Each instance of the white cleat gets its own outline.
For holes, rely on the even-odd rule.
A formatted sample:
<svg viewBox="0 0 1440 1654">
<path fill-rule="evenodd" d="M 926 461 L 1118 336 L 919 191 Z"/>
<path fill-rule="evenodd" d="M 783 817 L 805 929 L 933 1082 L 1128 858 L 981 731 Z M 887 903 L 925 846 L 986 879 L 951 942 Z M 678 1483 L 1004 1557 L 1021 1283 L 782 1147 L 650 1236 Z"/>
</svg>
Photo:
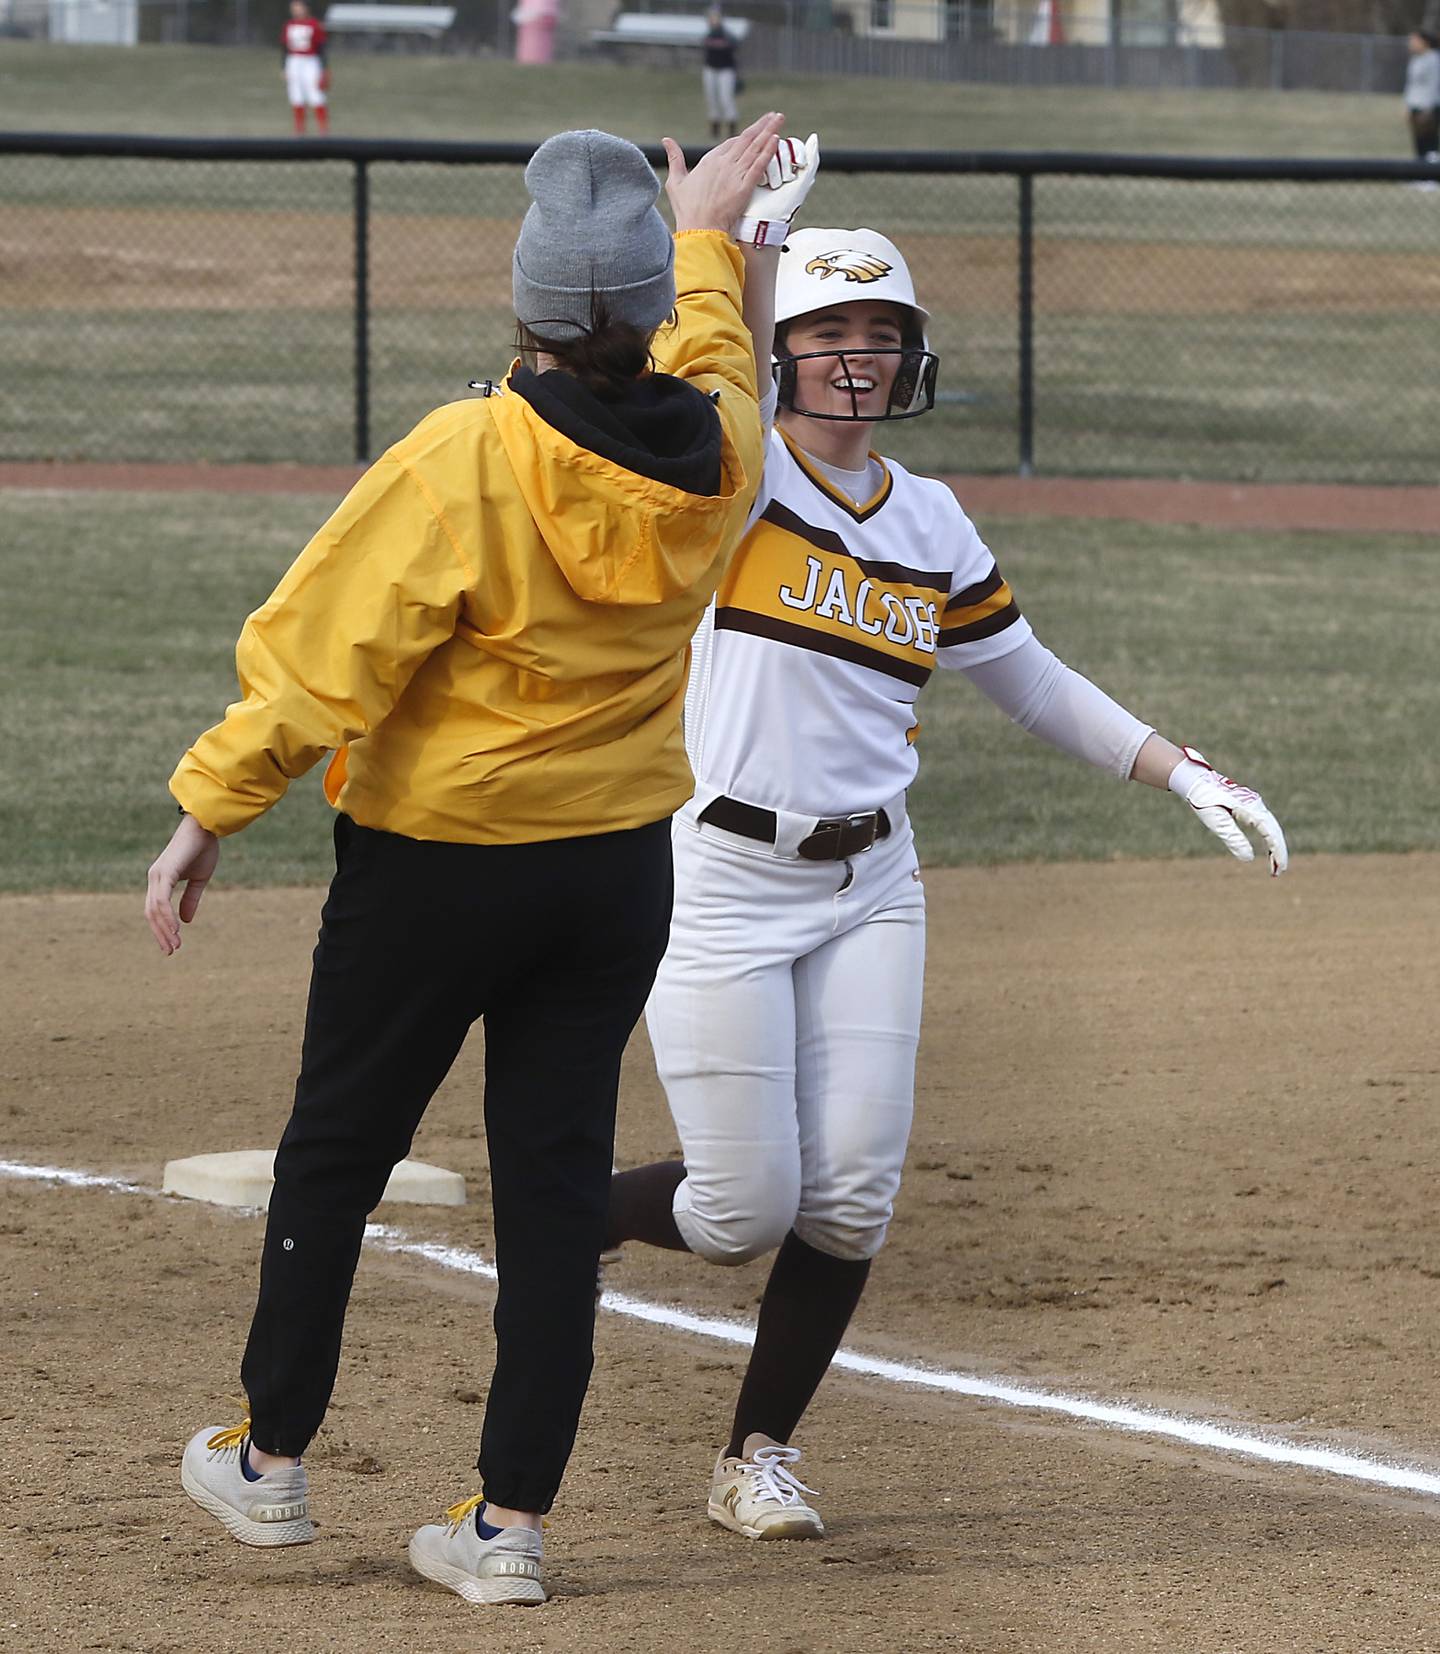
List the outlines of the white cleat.
<svg viewBox="0 0 1440 1654">
<path fill-rule="evenodd" d="M 314 1524 L 309 1515 L 306 1471 L 300 1466 L 269 1472 L 252 1481 L 245 1476 L 240 1465 L 249 1440 L 249 1419 L 231 1430 L 213 1427 L 198 1432 L 187 1444 L 182 1461 L 181 1476 L 183 1490 L 196 1504 L 219 1521 L 238 1542 L 257 1547 L 274 1547 L 311 1542 L 315 1536 Z"/>
<path fill-rule="evenodd" d="M 789 1467 L 800 1461 L 799 1449 L 751 1436 L 744 1446 L 757 1442 L 747 1458 L 722 1457 L 715 1466 L 706 1510 L 711 1520 L 750 1539 L 796 1539 L 824 1537 L 824 1526 L 818 1513 L 802 1496 L 815 1492 L 796 1477 Z"/>
<path fill-rule="evenodd" d="M 484 1497 L 478 1495 L 447 1510 L 444 1523 L 422 1526 L 411 1539 L 408 1553 L 411 1564 L 422 1576 L 451 1590 L 473 1604 L 540 1604 L 548 1600 L 541 1578 L 542 1535 L 528 1527 L 507 1527 L 490 1540 L 481 1538 L 474 1519 Z"/>
</svg>

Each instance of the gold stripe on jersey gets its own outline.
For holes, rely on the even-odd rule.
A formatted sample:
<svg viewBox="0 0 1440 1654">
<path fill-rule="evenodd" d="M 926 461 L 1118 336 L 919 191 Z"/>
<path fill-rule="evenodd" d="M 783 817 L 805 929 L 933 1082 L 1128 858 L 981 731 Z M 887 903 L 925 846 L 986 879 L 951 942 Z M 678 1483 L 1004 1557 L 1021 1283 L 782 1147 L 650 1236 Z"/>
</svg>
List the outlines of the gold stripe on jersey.
<svg viewBox="0 0 1440 1654">
<path fill-rule="evenodd" d="M 864 666 L 917 687 L 925 683 L 933 669 L 940 631 L 938 606 L 949 586 L 949 574 L 856 557 L 837 533 L 808 524 L 778 500 L 773 499 L 745 537 L 716 595 L 716 630 L 741 631 Z"/>
<path fill-rule="evenodd" d="M 996 567 L 986 577 L 950 597 L 945 606 L 938 643 L 940 648 L 977 641 L 995 635 L 1019 620 L 1021 612 L 1011 590 Z"/>
<path fill-rule="evenodd" d="M 777 430 L 802 474 L 830 500 L 858 522 L 864 522 L 884 505 L 893 491 L 893 478 L 883 457 L 871 450 L 866 457 L 879 462 L 883 479 L 873 496 L 862 504 L 857 504 L 820 472 L 809 458 L 784 430 L 777 426 Z"/>
</svg>

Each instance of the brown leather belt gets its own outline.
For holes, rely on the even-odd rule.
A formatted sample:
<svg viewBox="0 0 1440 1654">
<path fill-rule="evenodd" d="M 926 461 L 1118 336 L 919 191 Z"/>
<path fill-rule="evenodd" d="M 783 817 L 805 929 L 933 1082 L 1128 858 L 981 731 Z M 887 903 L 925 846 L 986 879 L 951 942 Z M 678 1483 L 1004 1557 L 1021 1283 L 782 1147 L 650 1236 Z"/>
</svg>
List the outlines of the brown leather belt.
<svg viewBox="0 0 1440 1654">
<path fill-rule="evenodd" d="M 890 833 L 891 826 L 887 813 L 881 810 L 819 820 L 813 831 L 798 844 L 797 855 L 813 861 L 840 861 L 861 854 Z M 700 821 L 757 841 L 774 845 L 778 826 L 776 812 L 722 796 L 712 801 L 699 815 Z"/>
</svg>

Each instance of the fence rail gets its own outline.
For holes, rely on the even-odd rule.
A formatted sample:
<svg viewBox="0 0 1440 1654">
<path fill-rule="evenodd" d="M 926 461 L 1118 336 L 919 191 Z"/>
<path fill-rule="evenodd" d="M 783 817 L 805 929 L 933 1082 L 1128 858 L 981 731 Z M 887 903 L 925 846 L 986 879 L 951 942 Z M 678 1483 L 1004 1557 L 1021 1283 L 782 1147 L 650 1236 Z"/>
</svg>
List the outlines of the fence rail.
<svg viewBox="0 0 1440 1654">
<path fill-rule="evenodd" d="M 808 222 L 868 223 L 892 235 L 909 257 L 943 363 L 937 411 L 889 432 L 898 458 L 924 469 L 1434 483 L 1439 472 L 1434 414 L 1440 357 L 1440 168 L 1399 161 L 1256 160 L 1051 153 L 833 152 L 807 206 Z M 353 140 L 199 139 L 0 133 L 0 458 L 364 461 L 473 378 L 499 377 L 511 355 L 508 259 L 525 201 L 521 171 L 534 145 Z"/>
</svg>

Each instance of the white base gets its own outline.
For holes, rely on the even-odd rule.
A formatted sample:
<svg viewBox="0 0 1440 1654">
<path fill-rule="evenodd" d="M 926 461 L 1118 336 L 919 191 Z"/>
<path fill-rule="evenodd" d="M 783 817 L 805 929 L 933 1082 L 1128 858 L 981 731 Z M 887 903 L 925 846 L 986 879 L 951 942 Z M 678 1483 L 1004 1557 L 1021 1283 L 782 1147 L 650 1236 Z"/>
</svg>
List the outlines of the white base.
<svg viewBox="0 0 1440 1654">
<path fill-rule="evenodd" d="M 274 1151 L 254 1149 L 203 1154 L 166 1162 L 161 1186 L 164 1192 L 226 1206 L 267 1208 L 273 1183 Z M 383 1201 L 443 1205 L 463 1205 L 466 1201 L 465 1183 L 459 1173 L 407 1158 L 395 1167 L 382 1196 Z"/>
</svg>

